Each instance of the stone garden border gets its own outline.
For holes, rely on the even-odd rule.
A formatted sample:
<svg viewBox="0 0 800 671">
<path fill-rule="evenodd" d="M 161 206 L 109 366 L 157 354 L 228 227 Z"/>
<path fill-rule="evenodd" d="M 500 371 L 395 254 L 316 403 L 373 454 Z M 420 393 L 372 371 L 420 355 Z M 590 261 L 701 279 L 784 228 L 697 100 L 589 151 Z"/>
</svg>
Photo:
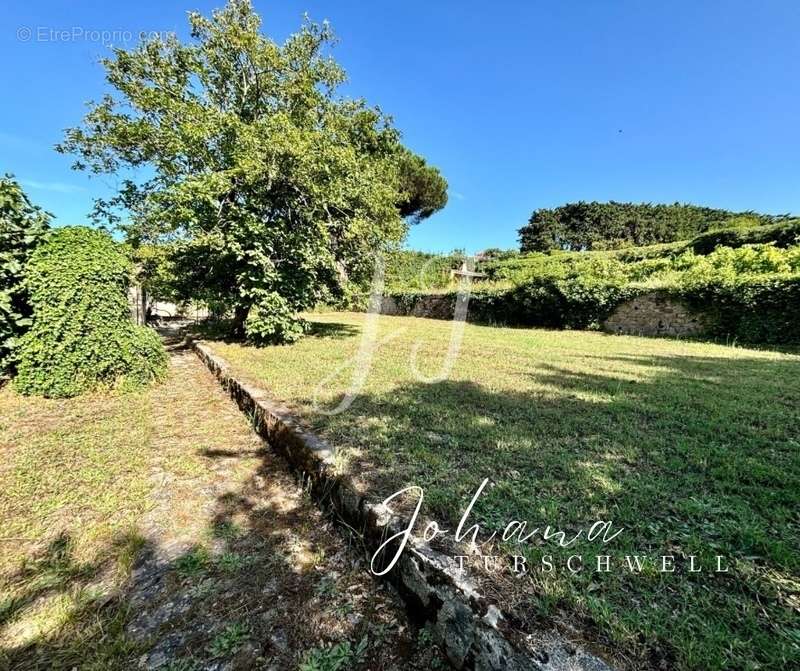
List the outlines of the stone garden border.
<svg viewBox="0 0 800 671">
<path fill-rule="evenodd" d="M 395 567 L 385 577 L 396 588 L 412 615 L 430 622 L 453 667 L 470 671 L 611 671 L 611 667 L 588 651 L 571 643 L 556 632 L 526 632 L 514 626 L 497 607 L 482 597 L 471 583 L 449 567 L 449 558 L 419 541 L 409 543 Z M 245 384 L 233 375 L 228 364 L 206 344 L 189 337 L 186 342 L 215 376 L 251 421 L 254 429 L 304 477 L 315 501 L 336 514 L 344 522 L 362 535 L 366 548 L 374 553 L 386 539 L 409 525 L 366 494 L 361 496 L 348 477 L 334 474 L 332 450 L 322 439 L 303 428 L 286 407 L 274 400 L 266 390 Z M 392 557 L 396 547 L 388 549 Z"/>
</svg>

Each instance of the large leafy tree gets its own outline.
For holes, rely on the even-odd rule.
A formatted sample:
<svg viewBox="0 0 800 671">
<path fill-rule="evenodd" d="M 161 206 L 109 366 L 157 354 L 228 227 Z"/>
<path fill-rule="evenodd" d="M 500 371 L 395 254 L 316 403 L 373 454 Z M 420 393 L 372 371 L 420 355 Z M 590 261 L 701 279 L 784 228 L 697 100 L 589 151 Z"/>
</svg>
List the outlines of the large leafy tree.
<svg viewBox="0 0 800 671">
<path fill-rule="evenodd" d="M 27 288 L 24 282 L 26 263 L 47 229 L 51 215 L 31 203 L 17 181 L 9 175 L 0 178 L 0 375 L 13 367 L 19 338 L 31 325 L 31 310 Z"/>
<path fill-rule="evenodd" d="M 125 179 L 114 197 L 97 203 L 96 216 L 118 222 L 134 242 L 171 238 L 178 241 L 176 267 L 186 270 L 183 288 L 200 296 L 225 301 L 234 308 L 237 326 L 255 341 L 284 341 L 294 339 L 303 331 L 295 313 L 313 304 L 325 287 L 336 290 L 369 274 L 374 252 L 403 240 L 410 222 L 426 217 L 445 203 L 446 184 L 438 173 L 405 150 L 389 118 L 363 101 L 344 98 L 338 92 L 346 73 L 327 53 L 334 39 L 328 26 L 307 22 L 282 45 L 260 33 L 260 20 L 247 0 L 232 0 L 209 18 L 190 13 L 191 40 L 184 44 L 175 37 L 145 41 L 132 51 L 118 49 L 103 63 L 113 92 L 91 106 L 82 126 L 69 130 L 59 150 L 79 155 L 75 167 L 101 173 L 132 170 L 146 179 Z"/>
</svg>

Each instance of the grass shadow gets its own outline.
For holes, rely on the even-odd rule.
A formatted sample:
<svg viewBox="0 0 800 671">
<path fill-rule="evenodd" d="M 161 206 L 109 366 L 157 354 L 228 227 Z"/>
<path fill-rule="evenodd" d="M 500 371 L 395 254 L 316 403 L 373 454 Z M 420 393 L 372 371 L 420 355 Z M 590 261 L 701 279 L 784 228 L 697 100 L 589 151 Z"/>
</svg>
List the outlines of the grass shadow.
<svg viewBox="0 0 800 671">
<path fill-rule="evenodd" d="M 108 544 L 89 563 L 75 559 L 72 538 L 62 531 L 48 542 L 42 550 L 23 562 L 18 571 L 4 578 L 4 596 L 0 606 L 0 633 L 7 633 L 27 611 L 49 609 L 58 615 L 59 626 L 29 642 L 0 646 L 0 666 L 11 671 L 47 668 L 81 668 L 91 660 L 95 668 L 113 668 L 121 657 L 129 656 L 133 649 L 125 639 L 123 630 L 128 611 L 124 592 L 110 586 L 108 577 L 122 565 L 132 564 L 136 555 L 147 550 L 147 545 L 138 534 L 121 534 Z"/>
<path fill-rule="evenodd" d="M 342 339 L 354 337 L 360 334 L 360 328 L 351 324 L 331 322 L 312 321 L 310 325 L 307 335 L 315 337 L 338 339 Z"/>
<path fill-rule="evenodd" d="M 725 669 L 757 664 L 779 668 L 800 662 L 792 621 L 800 586 L 800 433 L 797 428 L 800 390 L 799 362 L 742 357 L 731 360 L 698 356 L 588 356 L 589 371 L 543 363 L 530 372 L 531 390 L 498 392 L 472 380 L 401 384 L 384 393 L 361 395 L 346 414 L 308 418 L 315 427 L 337 438 L 335 443 L 355 448 L 349 470 L 374 491 L 387 495 L 412 483 L 425 488 L 425 511 L 451 530 L 483 477 L 493 482 L 474 508 L 473 517 L 489 534 L 513 520 L 528 520 L 533 527 L 549 525 L 575 531 L 603 518 L 626 530 L 610 548 L 585 542 L 567 552 L 552 549 L 557 561 L 572 553 L 676 555 L 680 568 L 676 575 L 584 572 L 574 577 L 564 570 L 552 575 L 530 575 L 531 592 L 517 604 L 557 620 L 565 611 L 593 623 L 617 645 L 623 645 L 645 664 L 675 663 L 677 668 Z M 709 571 L 717 553 L 725 556 L 732 569 L 724 576 Z M 687 574 L 686 559 L 696 554 L 707 568 L 702 574 Z M 539 562 L 543 549 L 534 546 L 524 549 L 531 562 Z M 632 376 L 631 366 L 645 369 L 646 375 Z"/>
</svg>

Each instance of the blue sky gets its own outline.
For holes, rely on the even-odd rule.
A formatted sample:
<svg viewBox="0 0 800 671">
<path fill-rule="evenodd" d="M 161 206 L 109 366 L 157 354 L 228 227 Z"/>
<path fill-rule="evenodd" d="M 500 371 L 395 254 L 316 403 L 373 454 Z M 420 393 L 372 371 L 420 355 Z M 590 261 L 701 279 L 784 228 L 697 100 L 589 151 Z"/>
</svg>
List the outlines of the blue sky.
<svg viewBox="0 0 800 671">
<path fill-rule="evenodd" d="M 800 214 L 800 2 L 705 1 L 701 2 L 447 2 L 438 0 L 393 2 L 254 1 L 268 35 L 281 40 L 296 28 L 306 10 L 314 20 L 330 19 L 341 40 L 334 53 L 350 74 L 349 94 L 363 96 L 393 115 L 408 145 L 441 169 L 451 184 L 448 208 L 411 230 L 410 247 L 436 251 L 516 246 L 516 232 L 534 209 L 579 200 L 682 201 L 734 209 Z M 52 151 L 64 128 L 79 123 L 86 102 L 104 91 L 103 71 L 96 61 L 108 52 L 103 41 L 133 45 L 140 31 L 186 31 L 186 10 L 209 11 L 223 1 L 173 0 L 126 2 L 75 0 L 5 0 L 0 40 L 0 91 L 0 170 L 15 173 L 35 201 L 55 214 L 59 223 L 85 223 L 94 197 L 114 188 L 114 177 L 92 179 L 70 170 L 70 159 Z"/>
</svg>

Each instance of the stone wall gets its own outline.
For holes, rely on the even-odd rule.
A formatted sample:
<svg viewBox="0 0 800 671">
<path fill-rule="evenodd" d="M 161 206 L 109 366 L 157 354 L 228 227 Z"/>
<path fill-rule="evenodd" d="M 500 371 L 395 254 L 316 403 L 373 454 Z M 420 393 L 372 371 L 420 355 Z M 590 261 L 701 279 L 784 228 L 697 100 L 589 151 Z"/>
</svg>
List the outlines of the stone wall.
<svg viewBox="0 0 800 671">
<path fill-rule="evenodd" d="M 395 587 L 413 617 L 429 623 L 435 637 L 455 669 L 467 671 L 613 671 L 613 667 L 553 628 L 533 629 L 514 610 L 502 608 L 480 591 L 477 584 L 457 570 L 451 558 L 433 549 L 421 540 L 412 537 L 394 568 L 383 576 Z M 406 517 L 394 514 L 381 503 L 376 493 L 364 492 L 349 475 L 337 473 L 333 448 L 321 438 L 305 429 L 290 411 L 264 389 L 246 384 L 233 375 L 228 364 L 204 343 L 189 339 L 194 350 L 244 412 L 254 429 L 301 475 L 308 491 L 318 504 L 330 511 L 351 530 L 360 535 L 364 550 L 371 555 L 386 545 L 381 561 L 396 554 L 404 531 L 412 523 Z"/>
<path fill-rule="evenodd" d="M 609 318 L 603 322 L 603 330 L 610 333 L 631 335 L 687 337 L 705 335 L 709 329 L 709 319 L 702 314 L 692 310 L 681 302 L 661 292 L 652 292 L 632 299 L 618 306 Z"/>
<path fill-rule="evenodd" d="M 711 333 L 711 320 L 706 314 L 693 310 L 679 300 L 663 292 L 655 291 L 632 299 L 618 306 L 602 325 L 603 330 L 610 333 L 632 335 L 686 337 L 700 337 Z M 455 295 L 451 294 L 424 294 L 399 297 L 385 295 L 382 300 L 381 313 L 387 315 L 411 316 L 450 320 L 454 317 Z M 467 316 L 468 321 L 476 321 L 475 315 Z"/>
<path fill-rule="evenodd" d="M 380 314 L 396 316 L 410 316 L 449 320 L 453 318 L 454 312 L 454 298 L 452 294 L 421 294 L 401 302 L 392 295 L 383 295 Z"/>
</svg>

